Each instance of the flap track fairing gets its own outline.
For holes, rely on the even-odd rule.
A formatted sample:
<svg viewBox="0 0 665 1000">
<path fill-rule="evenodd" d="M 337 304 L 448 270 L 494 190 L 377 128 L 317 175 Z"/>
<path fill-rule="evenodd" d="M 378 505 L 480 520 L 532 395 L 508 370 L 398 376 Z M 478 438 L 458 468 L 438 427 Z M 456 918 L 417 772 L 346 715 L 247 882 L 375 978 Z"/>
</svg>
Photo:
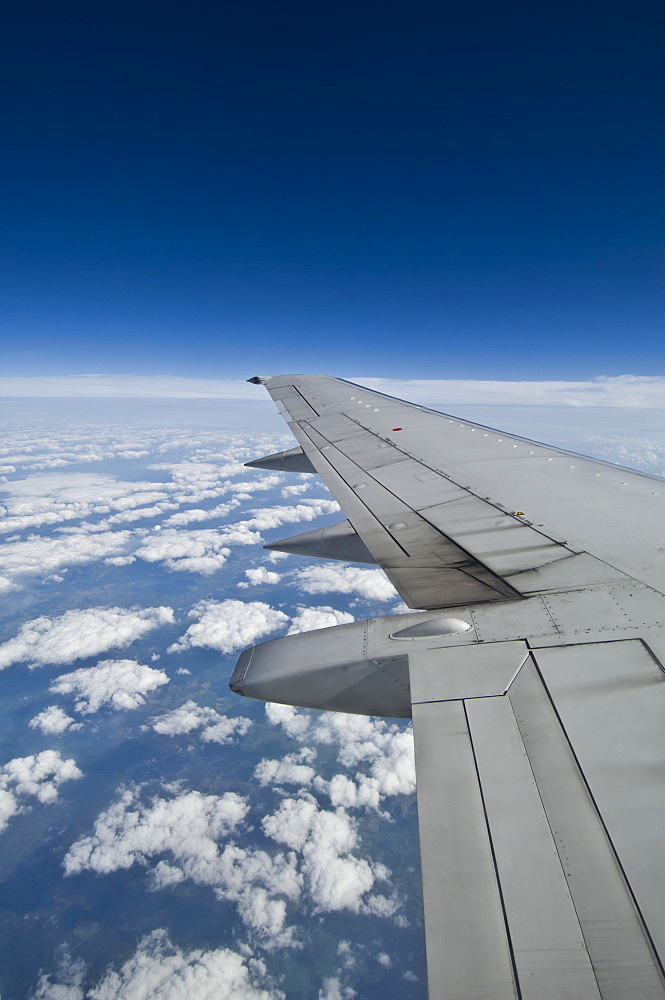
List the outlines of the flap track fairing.
<svg viewBox="0 0 665 1000">
<path fill-rule="evenodd" d="M 301 447 L 296 447 L 244 463 L 246 467 L 298 473 L 316 473 L 316 470 Z"/>
</svg>

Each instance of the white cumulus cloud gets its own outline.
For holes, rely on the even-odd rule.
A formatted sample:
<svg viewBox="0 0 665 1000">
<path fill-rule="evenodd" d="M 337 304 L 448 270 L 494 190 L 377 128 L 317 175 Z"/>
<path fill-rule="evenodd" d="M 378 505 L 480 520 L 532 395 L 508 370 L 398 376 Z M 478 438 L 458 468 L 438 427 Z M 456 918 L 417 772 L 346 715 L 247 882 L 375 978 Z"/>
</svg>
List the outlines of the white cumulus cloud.
<svg viewBox="0 0 665 1000">
<path fill-rule="evenodd" d="M 58 617 L 51 618 L 44 616 L 24 623 L 16 636 L 0 646 L 0 670 L 15 662 L 26 661 L 32 666 L 70 663 L 76 659 L 93 656 L 110 649 L 124 647 L 161 625 L 174 623 L 173 609 L 167 607 L 139 608 L 98 607 L 82 610 L 71 610 Z"/>
<path fill-rule="evenodd" d="M 303 877 L 298 874 L 295 855 L 279 853 L 273 856 L 262 850 L 241 848 L 232 842 L 219 844 L 242 824 L 249 810 L 245 800 L 232 791 L 219 796 L 181 790 L 171 785 L 147 802 L 142 800 L 140 788 L 126 789 L 114 803 L 97 818 L 92 834 L 74 843 L 65 858 L 65 873 L 71 875 L 87 870 L 108 873 L 138 864 L 148 867 L 153 859 L 167 852 L 171 857 L 166 866 L 162 858 L 151 871 L 153 889 L 163 889 L 186 878 L 211 888 L 220 900 L 234 902 L 242 921 L 266 949 L 298 945 L 294 928 L 285 927 L 287 914 L 286 901 L 300 899 Z"/>
<path fill-rule="evenodd" d="M 311 723 L 309 715 L 291 706 L 268 702 L 265 706 L 266 717 L 270 724 L 279 726 L 290 736 L 296 739 L 304 738 L 311 730 Z"/>
<path fill-rule="evenodd" d="M 49 689 L 52 693 L 76 695 L 75 710 L 83 714 L 89 714 L 98 711 L 102 706 L 107 705 L 114 709 L 135 709 L 145 703 L 145 695 L 170 682 L 166 672 L 141 664 L 134 660 L 102 660 L 95 667 L 81 668 L 69 673 L 61 675 L 54 680 Z"/>
<path fill-rule="evenodd" d="M 170 516 L 164 523 L 167 527 L 173 527 L 185 525 L 192 522 L 216 519 L 220 519 L 226 516 L 233 509 L 239 505 L 239 501 L 235 499 L 228 502 L 220 504 L 208 510 L 199 508 L 179 512 Z"/>
<path fill-rule="evenodd" d="M 118 970 L 109 969 L 98 983 L 86 990 L 83 986 L 85 972 L 82 963 L 72 963 L 53 980 L 43 974 L 31 1000 L 109 1000 L 143 1000 L 154 996 L 164 1000 L 278 1000 L 285 1000 L 285 994 L 274 987 L 267 975 L 264 963 L 255 959 L 244 957 L 226 948 L 183 950 L 172 943 L 164 929 L 156 929 L 141 939 L 135 953 Z"/>
<path fill-rule="evenodd" d="M 321 499 L 304 499 L 298 504 L 290 506 L 286 505 L 250 510 L 252 517 L 243 522 L 248 528 L 262 531 L 278 527 L 284 524 L 313 520 L 321 516 L 339 512 L 340 508 L 336 501 Z"/>
<path fill-rule="evenodd" d="M 383 865 L 371 863 L 350 853 L 359 845 L 355 822 L 342 808 L 332 811 L 322 810 L 311 796 L 304 794 L 298 798 L 287 798 L 282 801 L 275 813 L 264 817 L 262 827 L 266 835 L 301 855 L 301 870 L 305 879 L 305 884 L 316 911 L 326 912 L 347 909 L 356 913 L 374 912 L 388 915 L 397 909 L 399 903 L 384 896 L 375 896 L 371 893 L 376 881 L 387 880 L 390 873 Z"/>
<path fill-rule="evenodd" d="M 124 482 L 111 475 L 99 473 L 80 473 L 69 471 L 62 473 L 42 473 L 30 475 L 23 479 L 10 481 L 4 485 L 3 492 L 9 494 L 3 517 L 0 521 L 0 531 L 20 531 L 46 524 L 51 525 L 73 520 L 77 520 L 97 514 L 106 514 L 114 510 L 123 511 L 168 499 L 168 487 L 148 481 Z"/>
<path fill-rule="evenodd" d="M 255 640 L 279 629 L 288 621 L 288 616 L 263 602 L 246 602 L 231 599 L 223 601 L 205 600 L 195 605 L 190 614 L 196 621 L 177 642 L 169 647 L 169 653 L 196 647 L 205 647 L 215 649 L 228 654 L 253 644 Z"/>
<path fill-rule="evenodd" d="M 281 579 L 281 575 L 262 566 L 245 570 L 245 574 L 248 582 L 238 584 L 239 587 L 248 587 L 249 585 L 272 584 L 278 583 Z"/>
<path fill-rule="evenodd" d="M 351 624 L 355 619 L 350 613 L 337 610 L 329 606 L 318 606 L 308 607 L 300 606 L 293 618 L 287 633 L 288 635 L 334 626 L 340 624 Z"/>
<path fill-rule="evenodd" d="M 316 776 L 315 768 L 311 766 L 316 756 L 316 752 L 309 748 L 304 748 L 298 752 L 286 755 L 280 760 L 263 758 L 254 769 L 254 776 L 263 786 L 281 784 L 311 785 Z"/>
<path fill-rule="evenodd" d="M 357 594 L 367 599 L 383 601 L 394 600 L 397 596 L 397 592 L 381 569 L 366 570 L 351 566 L 322 565 L 308 567 L 295 571 L 294 577 L 300 590 L 306 593 L 314 594 L 334 592 L 349 594 Z"/>
<path fill-rule="evenodd" d="M 44 734 L 58 734 L 63 732 L 68 729 L 73 730 L 78 730 L 82 728 L 82 723 L 76 723 L 74 718 L 67 715 L 59 706 L 49 706 L 30 720 L 29 725 L 33 728 L 39 728 Z"/>
<path fill-rule="evenodd" d="M 229 791 L 222 796 L 204 795 L 196 790 L 183 792 L 167 798 L 154 797 L 148 804 L 141 802 L 137 789 L 126 789 L 113 805 L 99 816 L 95 823 L 93 834 L 76 841 L 67 853 L 64 863 L 65 873 L 69 875 L 88 869 L 102 873 L 128 868 L 137 862 L 145 864 L 150 857 L 169 851 L 178 860 L 206 859 L 215 855 L 217 840 L 239 825 L 247 814 L 247 804 L 238 794 Z"/>
<path fill-rule="evenodd" d="M 293 496 L 301 495 L 308 491 L 311 487 L 311 482 L 304 482 L 304 483 L 288 485 L 282 488 L 281 492 L 281 496 L 286 498 Z"/>
<path fill-rule="evenodd" d="M 337 747 L 337 760 L 343 767 L 356 771 L 352 776 L 340 772 L 327 781 L 317 776 L 314 783 L 315 790 L 327 792 L 334 807 L 359 808 L 379 811 L 385 799 L 397 795 L 413 794 L 415 790 L 415 762 L 412 729 L 365 716 L 342 713 L 325 713 L 314 715 L 296 708 L 268 703 L 266 707 L 266 717 L 271 724 L 280 726 L 287 734 L 300 741 L 312 742 Z"/>
<path fill-rule="evenodd" d="M 0 552 L 0 586 L 7 590 L 19 586 L 24 577 L 35 576 L 48 576 L 65 566 L 80 565 L 106 558 L 126 554 L 133 541 L 133 531 L 108 531 L 100 534 L 82 533 L 61 538 L 45 538 L 33 535 L 24 540 L 7 541 Z"/>
<path fill-rule="evenodd" d="M 46 750 L 37 754 L 11 760 L 0 768 L 0 831 L 4 830 L 10 818 L 24 809 L 23 798 L 34 797 L 41 803 L 53 803 L 57 798 L 60 785 L 66 781 L 81 778 L 82 773 L 73 759 L 63 759 L 59 752 L 52 750 Z"/>
<path fill-rule="evenodd" d="M 344 986 L 338 976 L 324 978 L 322 989 L 318 992 L 318 1000 L 353 1000 L 357 995 L 356 991 L 352 988 L 348 986 Z"/>
<path fill-rule="evenodd" d="M 150 563 L 161 562 L 171 571 L 186 571 L 209 575 L 215 572 L 224 565 L 230 553 L 225 536 L 215 529 L 191 530 L 180 530 L 169 528 L 152 534 L 141 543 L 134 551 L 135 556 Z"/>
<path fill-rule="evenodd" d="M 203 741 L 224 744 L 232 743 L 234 736 L 245 735 L 251 725 L 251 721 L 243 717 L 230 717 L 224 716 L 209 707 L 200 706 L 191 699 L 181 706 L 150 721 L 146 728 L 151 728 L 158 733 L 171 736 L 185 735 L 195 730 L 199 730 L 199 736 Z"/>
</svg>

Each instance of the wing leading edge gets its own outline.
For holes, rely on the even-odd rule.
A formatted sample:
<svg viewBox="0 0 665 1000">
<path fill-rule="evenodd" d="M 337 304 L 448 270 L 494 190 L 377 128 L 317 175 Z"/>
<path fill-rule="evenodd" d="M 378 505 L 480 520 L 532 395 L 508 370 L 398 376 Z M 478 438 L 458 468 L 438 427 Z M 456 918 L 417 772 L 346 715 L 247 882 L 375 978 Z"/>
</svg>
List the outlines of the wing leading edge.
<svg viewBox="0 0 665 1000">
<path fill-rule="evenodd" d="M 303 457 L 319 472 L 349 519 L 327 537 L 288 540 L 292 552 L 338 558 L 361 550 L 380 564 L 410 606 L 447 609 L 442 617 L 429 610 L 286 637 L 244 651 L 231 680 L 232 690 L 253 697 L 325 709 L 413 717 L 430 1000 L 612 1000 L 665 998 L 665 867 L 663 860 L 665 745 L 662 720 L 665 709 L 665 614 L 662 526 L 663 481 L 441 415 L 323 375 L 262 379 L 299 442 Z"/>
<path fill-rule="evenodd" d="M 342 507 L 355 531 L 411 608 L 439 608 L 467 601 L 502 601 L 569 587 L 636 579 L 664 591 L 665 571 L 654 549 L 654 536 L 644 525 L 662 523 L 665 494 L 660 480 L 451 417 L 325 376 L 295 375 L 262 379 L 310 462 Z"/>
</svg>

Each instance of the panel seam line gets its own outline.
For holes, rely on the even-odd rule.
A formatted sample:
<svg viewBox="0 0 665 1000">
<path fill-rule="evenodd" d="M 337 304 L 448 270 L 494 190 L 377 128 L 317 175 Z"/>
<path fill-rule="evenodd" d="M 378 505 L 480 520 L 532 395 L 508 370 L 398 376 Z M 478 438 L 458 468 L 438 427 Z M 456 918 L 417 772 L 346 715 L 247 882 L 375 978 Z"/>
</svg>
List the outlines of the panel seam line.
<svg viewBox="0 0 665 1000">
<path fill-rule="evenodd" d="M 523 1000 L 522 992 L 520 986 L 518 972 L 505 903 L 492 836 L 486 805 L 471 728 L 465 700 L 463 699 L 462 704 L 477 780 L 481 803 L 483 811 L 497 887 L 503 917 L 510 960 L 512 969 L 517 1000 Z"/>
</svg>

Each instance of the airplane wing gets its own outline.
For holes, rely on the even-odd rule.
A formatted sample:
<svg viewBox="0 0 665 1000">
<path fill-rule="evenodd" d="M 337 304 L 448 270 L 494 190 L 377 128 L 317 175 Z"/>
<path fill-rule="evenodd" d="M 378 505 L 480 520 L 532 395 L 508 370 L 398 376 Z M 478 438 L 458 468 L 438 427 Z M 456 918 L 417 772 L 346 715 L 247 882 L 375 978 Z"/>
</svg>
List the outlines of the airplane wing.
<svg viewBox="0 0 665 1000">
<path fill-rule="evenodd" d="M 665 596 L 665 484 L 661 480 L 400 401 L 339 379 L 312 374 L 250 379 L 265 385 L 300 446 L 250 464 L 260 467 L 318 471 L 347 517 L 338 525 L 270 545 L 303 555 L 377 562 L 409 606 L 423 611 L 278 639 L 244 651 L 231 680 L 232 690 L 247 696 L 326 709 L 413 718 L 430 1000 L 560 1000 L 665 998 L 665 793 Z"/>
</svg>

